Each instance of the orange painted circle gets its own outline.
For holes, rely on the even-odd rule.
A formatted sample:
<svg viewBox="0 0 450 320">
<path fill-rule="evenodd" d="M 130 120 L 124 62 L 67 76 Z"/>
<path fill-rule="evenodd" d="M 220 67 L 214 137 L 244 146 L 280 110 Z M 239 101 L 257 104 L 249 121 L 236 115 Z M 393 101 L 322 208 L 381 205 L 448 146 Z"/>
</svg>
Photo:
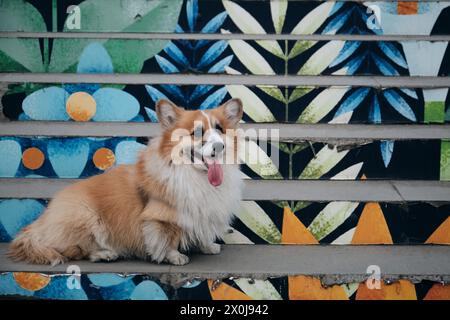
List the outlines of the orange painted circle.
<svg viewBox="0 0 450 320">
<path fill-rule="evenodd" d="M 96 102 L 94 98 L 90 94 L 83 92 L 75 92 L 67 99 L 66 104 L 66 110 L 71 119 L 82 122 L 88 121 L 95 115 L 96 111 Z"/>
<path fill-rule="evenodd" d="M 35 291 L 39 290 L 47 286 L 51 279 L 49 276 L 38 273 L 22 272 L 14 272 L 13 275 L 15 280 L 18 285 L 24 289 Z"/>
<path fill-rule="evenodd" d="M 115 157 L 114 152 L 107 148 L 100 148 L 95 152 L 93 157 L 93 161 L 95 165 L 98 169 L 105 170 L 113 166 L 115 162 Z"/>
<path fill-rule="evenodd" d="M 34 170 L 39 169 L 43 164 L 45 160 L 45 157 L 43 152 L 39 149 L 35 147 L 32 147 L 25 150 L 22 155 L 22 162 L 25 167 L 29 169 Z"/>
</svg>

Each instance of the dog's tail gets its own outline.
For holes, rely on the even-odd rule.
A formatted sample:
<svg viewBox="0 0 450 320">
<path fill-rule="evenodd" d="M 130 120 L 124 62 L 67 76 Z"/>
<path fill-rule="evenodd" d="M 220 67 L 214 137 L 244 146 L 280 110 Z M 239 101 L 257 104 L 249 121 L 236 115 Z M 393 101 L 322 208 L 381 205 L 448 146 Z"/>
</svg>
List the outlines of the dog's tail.
<svg viewBox="0 0 450 320">
<path fill-rule="evenodd" d="M 50 264 L 53 266 L 65 262 L 66 258 L 56 250 L 40 243 L 29 229 L 21 232 L 13 241 L 10 245 L 8 255 L 13 261 L 23 261 L 34 264 Z"/>
</svg>

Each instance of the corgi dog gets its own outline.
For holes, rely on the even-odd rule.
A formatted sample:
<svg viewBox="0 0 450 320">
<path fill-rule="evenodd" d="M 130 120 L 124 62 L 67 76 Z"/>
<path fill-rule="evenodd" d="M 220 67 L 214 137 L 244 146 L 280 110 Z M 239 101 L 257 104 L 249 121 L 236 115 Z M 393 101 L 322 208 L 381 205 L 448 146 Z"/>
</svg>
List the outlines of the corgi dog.
<svg viewBox="0 0 450 320">
<path fill-rule="evenodd" d="M 93 261 L 111 261 L 121 258 L 134 258 L 150 260 L 158 263 L 165 262 L 176 265 L 184 265 L 190 261 L 186 253 L 193 248 L 205 254 L 218 254 L 222 248 L 215 241 L 221 237 L 230 225 L 234 211 L 238 209 L 241 197 L 242 181 L 237 158 L 238 124 L 242 117 L 243 109 L 240 99 L 231 99 L 215 109 L 188 111 L 167 100 L 157 101 L 156 110 L 161 128 L 161 134 L 151 140 L 139 156 L 137 162 L 131 165 L 119 165 L 99 175 L 82 180 L 61 190 L 50 202 L 46 210 L 36 221 L 24 228 L 10 245 L 9 256 L 16 261 L 25 261 L 29 263 L 55 265 L 69 260 L 86 259 Z"/>
</svg>

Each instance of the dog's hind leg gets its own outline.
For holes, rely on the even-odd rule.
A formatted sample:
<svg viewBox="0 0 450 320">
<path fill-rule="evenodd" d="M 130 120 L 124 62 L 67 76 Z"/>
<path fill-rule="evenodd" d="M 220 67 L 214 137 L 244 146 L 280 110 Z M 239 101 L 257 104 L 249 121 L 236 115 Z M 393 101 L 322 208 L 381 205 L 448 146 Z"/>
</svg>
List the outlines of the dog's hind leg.
<svg viewBox="0 0 450 320">
<path fill-rule="evenodd" d="M 95 224 L 93 228 L 93 233 L 94 243 L 90 250 L 89 257 L 90 261 L 95 262 L 107 261 L 108 262 L 117 260 L 119 258 L 119 254 L 113 247 L 108 244 L 108 234 L 106 229 L 100 221 Z"/>
</svg>

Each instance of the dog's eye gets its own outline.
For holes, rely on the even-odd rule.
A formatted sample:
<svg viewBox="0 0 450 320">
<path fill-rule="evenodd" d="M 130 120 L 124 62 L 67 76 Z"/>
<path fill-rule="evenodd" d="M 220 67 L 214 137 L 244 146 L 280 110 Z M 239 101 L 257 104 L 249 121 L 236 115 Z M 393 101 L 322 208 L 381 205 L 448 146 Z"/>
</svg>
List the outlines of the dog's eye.
<svg viewBox="0 0 450 320">
<path fill-rule="evenodd" d="M 217 122 L 215 125 L 215 128 L 216 130 L 222 132 L 220 133 L 225 133 L 224 130 L 221 125 Z"/>
<path fill-rule="evenodd" d="M 200 138 L 203 137 L 204 131 L 203 133 L 203 128 L 202 126 L 198 126 L 192 131 L 191 136 L 192 136 Z"/>
</svg>

